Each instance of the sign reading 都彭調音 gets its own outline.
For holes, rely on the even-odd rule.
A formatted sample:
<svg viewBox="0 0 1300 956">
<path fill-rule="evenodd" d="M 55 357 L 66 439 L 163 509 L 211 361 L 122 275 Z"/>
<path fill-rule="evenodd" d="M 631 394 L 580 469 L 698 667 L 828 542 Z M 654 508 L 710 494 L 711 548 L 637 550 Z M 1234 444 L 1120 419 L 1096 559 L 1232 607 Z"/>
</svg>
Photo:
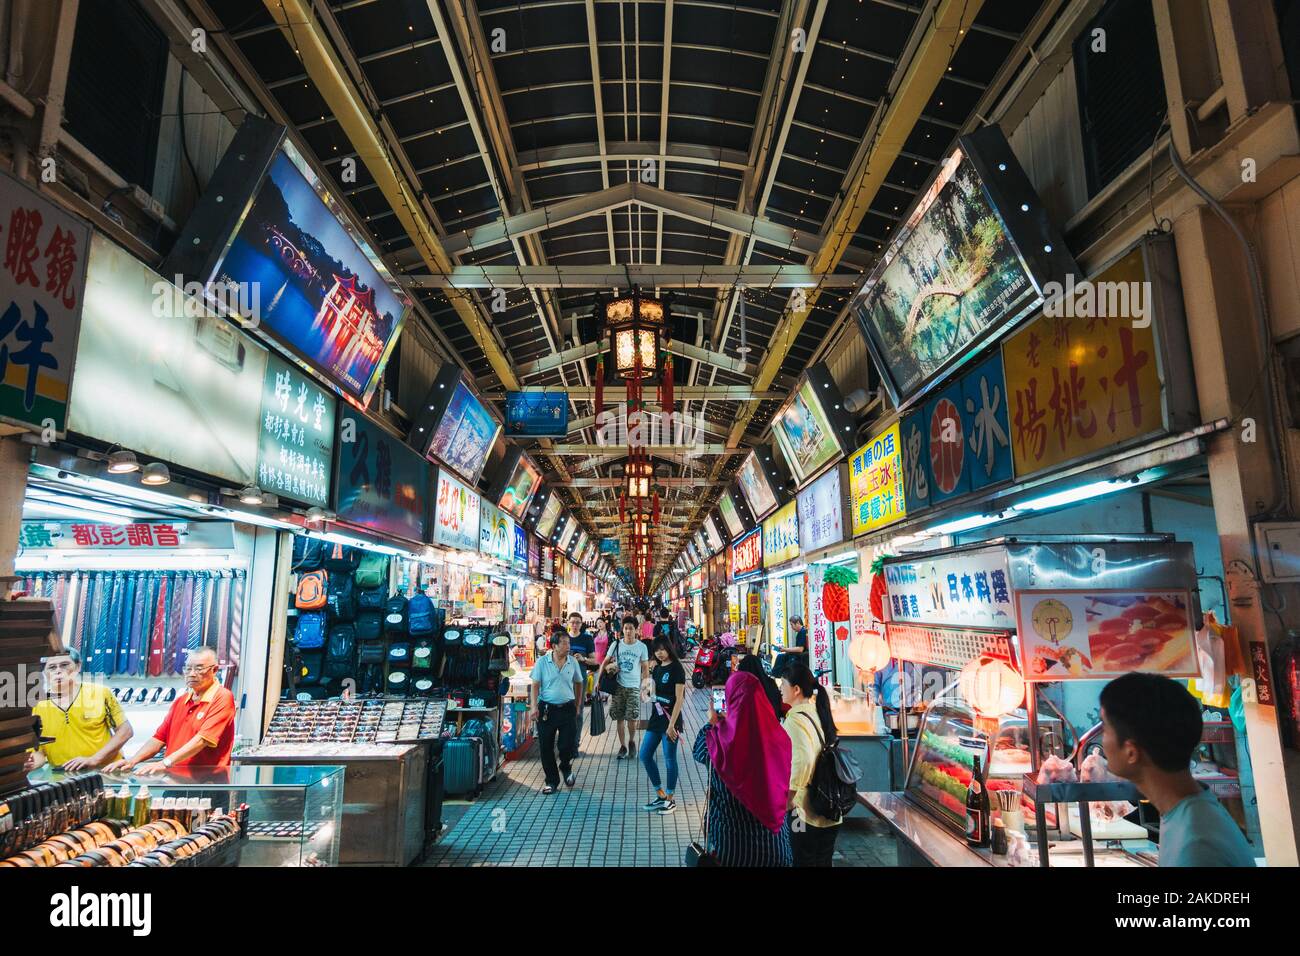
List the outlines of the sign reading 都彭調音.
<svg viewBox="0 0 1300 956">
<path fill-rule="evenodd" d="M 509 437 L 564 437 L 568 433 L 569 411 L 568 397 L 566 392 L 507 392 L 505 402 L 505 434 Z"/>
<path fill-rule="evenodd" d="M 23 550 L 119 550 L 228 549 L 234 546 L 233 525 L 228 522 L 135 522 L 124 525 L 30 520 L 22 522 L 19 543 Z"/>
<path fill-rule="evenodd" d="M 263 490 L 310 505 L 328 506 L 335 433 L 336 399 L 301 370 L 271 353 L 268 357 L 263 386 L 258 452 L 257 484 Z"/>
<path fill-rule="evenodd" d="M 0 272 L 0 419 L 39 430 L 50 428 L 60 437 L 64 432 L 80 323 L 90 239 L 90 226 L 68 214 L 8 174 L 0 172 L 0 230 L 5 254 Z"/>
</svg>

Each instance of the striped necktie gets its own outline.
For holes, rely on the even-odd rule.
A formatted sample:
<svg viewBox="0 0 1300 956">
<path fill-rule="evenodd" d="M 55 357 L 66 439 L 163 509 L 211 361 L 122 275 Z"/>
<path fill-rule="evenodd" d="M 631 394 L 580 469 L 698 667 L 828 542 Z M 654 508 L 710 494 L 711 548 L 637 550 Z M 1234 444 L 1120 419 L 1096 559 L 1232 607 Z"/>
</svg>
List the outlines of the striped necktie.
<svg viewBox="0 0 1300 956">
<path fill-rule="evenodd" d="M 201 646 L 202 640 L 203 617 L 206 605 L 205 598 L 211 580 L 206 576 L 195 578 L 193 598 L 185 641 L 186 649 L 194 649 Z"/>
<path fill-rule="evenodd" d="M 121 603 L 117 618 L 118 628 L 112 672 L 116 674 L 125 673 L 127 668 L 131 635 L 131 628 L 134 605 L 134 597 L 138 576 L 133 574 L 127 574 L 124 578 Z"/>
<path fill-rule="evenodd" d="M 149 647 L 146 669 L 148 676 L 161 676 L 163 671 L 163 661 L 169 597 L 170 574 L 161 577 L 153 615 L 153 621 L 150 634 Z"/>
<path fill-rule="evenodd" d="M 231 666 L 230 673 L 232 677 L 237 672 L 241 654 L 242 632 L 242 621 L 245 586 L 245 573 L 241 570 L 234 572 L 231 596 L 231 608 L 229 624 L 230 633 L 228 646 L 229 662 Z"/>
<path fill-rule="evenodd" d="M 217 611 L 218 615 L 215 645 L 219 663 L 224 664 L 229 663 L 228 652 L 229 630 L 229 604 L 231 579 L 223 573 L 218 581 Z"/>
<path fill-rule="evenodd" d="M 93 599 L 96 579 L 94 573 L 86 573 L 83 578 L 83 583 L 77 609 L 76 621 L 74 625 L 74 647 L 80 652 L 89 649 L 85 643 L 85 636 L 87 628 L 87 619 L 93 605 Z"/>
<path fill-rule="evenodd" d="M 187 573 L 184 577 L 183 591 L 177 611 L 174 615 L 174 633 L 172 639 L 172 659 L 171 672 L 178 675 L 183 674 L 188 644 L 188 640 L 194 602 L 196 579 L 194 575 Z"/>
<path fill-rule="evenodd" d="M 105 605 L 111 594 L 111 574 L 99 573 L 94 576 L 94 594 L 88 601 L 87 619 L 82 641 L 84 668 L 88 673 L 97 673 L 101 651 L 101 630 L 103 623 Z"/>
<path fill-rule="evenodd" d="M 127 664 L 125 673 L 132 676 L 143 676 L 147 642 L 152 622 L 152 612 L 157 576 L 152 574 L 142 574 L 137 588 L 129 646 Z"/>
</svg>

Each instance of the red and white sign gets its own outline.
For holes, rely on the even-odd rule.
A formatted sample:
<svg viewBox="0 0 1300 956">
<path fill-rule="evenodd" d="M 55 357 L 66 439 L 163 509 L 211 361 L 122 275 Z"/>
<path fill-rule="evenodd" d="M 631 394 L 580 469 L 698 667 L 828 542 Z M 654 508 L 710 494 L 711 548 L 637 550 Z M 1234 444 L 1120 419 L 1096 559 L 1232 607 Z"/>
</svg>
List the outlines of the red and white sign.
<svg viewBox="0 0 1300 956">
<path fill-rule="evenodd" d="M 737 578 L 761 570 L 763 559 L 762 534 L 761 528 L 756 528 L 751 532 L 732 546 L 732 577 Z"/>
<path fill-rule="evenodd" d="M 224 522 L 140 522 L 127 524 L 75 523 L 24 521 L 19 542 L 24 550 L 124 550 L 227 549 L 233 547 L 233 536 L 230 523 Z"/>
<path fill-rule="evenodd" d="M 809 643 L 809 652 L 811 667 L 821 684 L 828 686 L 832 685 L 831 664 L 832 647 L 831 642 L 831 625 L 823 614 L 822 595 L 823 591 L 825 566 L 815 564 L 810 567 L 805 575 L 806 593 L 808 605 Z"/>
</svg>

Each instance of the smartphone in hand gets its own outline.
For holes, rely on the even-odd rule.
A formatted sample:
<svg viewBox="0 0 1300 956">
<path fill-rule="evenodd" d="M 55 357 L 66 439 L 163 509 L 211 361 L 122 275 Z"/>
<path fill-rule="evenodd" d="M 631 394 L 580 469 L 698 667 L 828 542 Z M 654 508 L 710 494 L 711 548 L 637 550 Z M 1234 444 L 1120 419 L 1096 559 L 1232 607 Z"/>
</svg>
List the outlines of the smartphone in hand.
<svg viewBox="0 0 1300 956">
<path fill-rule="evenodd" d="M 713 710 L 721 716 L 725 715 L 726 710 L 725 703 L 725 688 L 717 687 L 712 688 L 712 704 Z"/>
</svg>

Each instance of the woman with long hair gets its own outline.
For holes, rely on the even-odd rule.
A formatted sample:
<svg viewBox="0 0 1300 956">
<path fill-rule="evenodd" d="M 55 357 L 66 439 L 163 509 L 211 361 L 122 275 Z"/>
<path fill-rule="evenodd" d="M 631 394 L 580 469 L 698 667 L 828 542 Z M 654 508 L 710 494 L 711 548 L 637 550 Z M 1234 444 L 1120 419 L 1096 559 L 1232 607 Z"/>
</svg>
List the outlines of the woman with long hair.
<svg viewBox="0 0 1300 956">
<path fill-rule="evenodd" d="M 639 755 L 656 795 L 642 809 L 666 815 L 676 811 L 674 794 L 678 776 L 677 743 L 684 726 L 682 712 L 684 703 L 686 678 L 684 669 L 677 657 L 671 641 L 665 638 L 656 638 L 653 643 L 652 657 L 657 662 L 651 674 L 653 685 L 652 707 Z M 667 776 L 666 787 L 661 785 L 656 753 L 661 745 L 664 751 Z"/>
<path fill-rule="evenodd" d="M 788 795 L 789 819 L 794 865 L 798 867 L 830 867 L 841 820 L 821 817 L 812 810 L 809 803 L 809 788 L 818 759 L 824 746 L 837 742 L 838 734 L 832 717 L 828 689 L 819 684 L 805 663 L 799 660 L 789 661 L 781 678 L 782 699 L 789 707 L 783 725 L 791 743 L 792 756 Z"/>
<path fill-rule="evenodd" d="M 724 692 L 725 716 L 710 709 L 708 725 L 701 729 L 694 746 L 694 758 L 709 767 L 709 791 L 707 813 L 708 849 L 722 866 L 787 867 L 792 865 L 790 835 L 786 820 L 787 792 L 791 762 L 791 739 L 783 732 L 758 678 L 751 673 L 736 672 L 727 681 Z"/>
</svg>

